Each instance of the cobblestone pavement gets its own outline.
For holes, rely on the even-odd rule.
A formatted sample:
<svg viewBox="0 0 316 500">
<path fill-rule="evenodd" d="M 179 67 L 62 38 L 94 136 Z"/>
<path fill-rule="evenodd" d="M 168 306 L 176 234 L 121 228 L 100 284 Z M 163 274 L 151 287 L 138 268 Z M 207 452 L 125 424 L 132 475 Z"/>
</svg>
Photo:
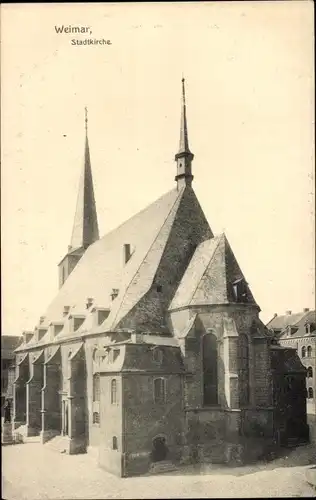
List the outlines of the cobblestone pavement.
<svg viewBox="0 0 316 500">
<path fill-rule="evenodd" d="M 305 472 L 310 466 L 297 464 L 297 460 L 288 464 L 283 460 L 265 466 L 263 464 L 252 467 L 227 468 L 216 466 L 208 466 L 201 474 L 191 466 L 172 473 L 153 476 L 120 479 L 97 467 L 94 459 L 87 455 L 71 456 L 57 453 L 38 443 L 28 443 L 2 447 L 2 498 L 8 500 L 66 499 L 147 498 L 191 498 L 202 497 L 206 498 L 243 497 L 315 497 L 315 492 L 305 479 Z"/>
</svg>

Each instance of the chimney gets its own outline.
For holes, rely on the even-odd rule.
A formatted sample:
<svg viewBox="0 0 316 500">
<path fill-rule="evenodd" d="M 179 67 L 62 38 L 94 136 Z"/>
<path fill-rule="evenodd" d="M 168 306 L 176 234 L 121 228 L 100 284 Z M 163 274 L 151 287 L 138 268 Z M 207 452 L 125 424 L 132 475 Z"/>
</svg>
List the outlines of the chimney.
<svg viewBox="0 0 316 500">
<path fill-rule="evenodd" d="M 303 311 L 304 313 L 309 312 L 310 309 L 308 308 L 304 308 Z"/>
<path fill-rule="evenodd" d="M 63 312 L 63 316 L 67 316 L 69 312 L 70 308 L 70 306 L 64 306 Z"/>
<path fill-rule="evenodd" d="M 132 343 L 143 343 L 144 341 L 144 335 L 142 333 L 138 333 L 134 332 L 132 333 L 131 334 L 131 339 Z"/>
<path fill-rule="evenodd" d="M 92 306 L 93 302 L 93 298 L 87 298 L 86 301 L 87 299 L 86 304 L 86 309 L 88 309 Z"/>
<path fill-rule="evenodd" d="M 289 310 L 285 312 L 286 315 L 290 315 L 293 313 L 291 312 L 293 311 Z"/>
<path fill-rule="evenodd" d="M 124 264 L 126 264 L 129 260 L 131 256 L 131 245 L 129 244 L 124 244 L 123 249 L 124 253 L 123 254 L 124 260 Z"/>
<path fill-rule="evenodd" d="M 41 316 L 39 322 L 41 324 L 44 322 L 45 318 L 45 316 Z"/>
</svg>

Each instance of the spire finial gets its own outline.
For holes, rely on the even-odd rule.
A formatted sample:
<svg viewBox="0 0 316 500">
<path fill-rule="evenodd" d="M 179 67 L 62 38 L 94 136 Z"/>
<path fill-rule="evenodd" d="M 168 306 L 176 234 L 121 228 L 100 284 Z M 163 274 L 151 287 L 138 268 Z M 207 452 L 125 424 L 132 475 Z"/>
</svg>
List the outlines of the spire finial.
<svg viewBox="0 0 316 500">
<path fill-rule="evenodd" d="M 88 126 L 88 111 L 86 106 L 85 109 L 85 128 L 87 134 Z"/>
<path fill-rule="evenodd" d="M 185 98 L 185 79 L 183 75 L 182 77 L 182 93 L 183 103 L 184 107 L 186 105 Z"/>
</svg>

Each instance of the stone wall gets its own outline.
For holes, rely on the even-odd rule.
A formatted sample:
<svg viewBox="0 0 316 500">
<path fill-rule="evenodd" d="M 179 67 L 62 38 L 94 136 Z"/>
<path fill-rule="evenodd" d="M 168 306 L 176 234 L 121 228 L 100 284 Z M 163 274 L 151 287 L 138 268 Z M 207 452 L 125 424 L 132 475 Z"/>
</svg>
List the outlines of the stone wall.
<svg viewBox="0 0 316 500">
<path fill-rule="evenodd" d="M 182 404 L 182 381 L 180 375 L 165 375 L 166 383 L 166 403 L 155 403 L 153 398 L 154 394 L 153 383 L 155 374 L 143 374 L 125 374 L 123 380 L 123 426 L 126 475 L 141 473 L 146 473 L 151 462 L 152 442 L 155 437 L 161 435 L 166 438 L 166 444 L 169 450 L 168 458 L 175 461 L 179 460 L 183 441 L 184 419 Z"/>
</svg>

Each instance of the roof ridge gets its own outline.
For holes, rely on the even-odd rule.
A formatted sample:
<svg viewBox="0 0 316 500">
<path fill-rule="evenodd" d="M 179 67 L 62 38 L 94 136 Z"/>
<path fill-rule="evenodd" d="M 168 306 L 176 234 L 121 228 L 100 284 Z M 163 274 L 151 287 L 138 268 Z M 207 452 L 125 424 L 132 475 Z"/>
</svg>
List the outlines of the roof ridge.
<svg viewBox="0 0 316 500">
<path fill-rule="evenodd" d="M 178 200 L 183 193 L 185 189 L 185 187 L 179 191 L 178 195 L 175 200 L 171 207 L 160 228 L 157 232 L 156 236 L 153 241 L 139 265 L 136 270 L 133 274 L 127 286 L 126 286 L 124 295 L 122 298 L 120 306 L 118 307 L 115 315 L 113 319 L 112 320 L 111 326 L 113 326 L 114 325 L 117 318 L 121 309 L 121 307 L 126 296 L 129 288 L 131 284 L 143 263 L 154 245 L 161 231 L 169 217 L 172 211 Z M 173 191 L 174 190 L 170 190 L 169 192 Z"/>
</svg>

